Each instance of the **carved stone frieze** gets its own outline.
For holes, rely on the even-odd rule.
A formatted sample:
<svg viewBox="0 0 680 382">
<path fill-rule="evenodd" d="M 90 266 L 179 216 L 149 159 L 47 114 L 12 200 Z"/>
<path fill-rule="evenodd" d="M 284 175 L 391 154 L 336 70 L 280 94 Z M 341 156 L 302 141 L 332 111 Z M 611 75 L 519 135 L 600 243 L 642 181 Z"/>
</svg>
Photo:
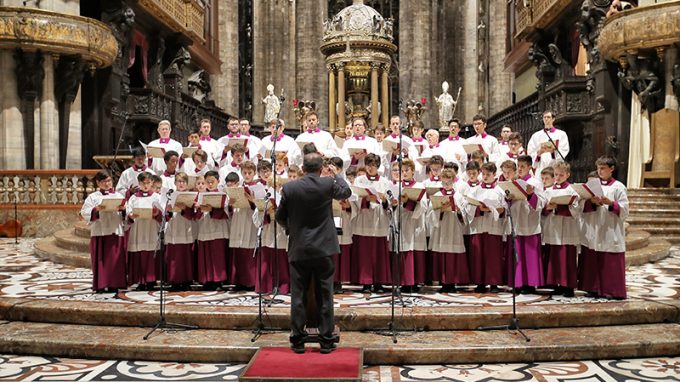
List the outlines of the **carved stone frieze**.
<svg viewBox="0 0 680 382">
<path fill-rule="evenodd" d="M 557 70 L 557 65 L 552 58 L 547 48 L 537 42 L 536 42 L 529 48 L 528 55 L 528 59 L 537 67 L 536 76 L 538 79 L 537 89 L 540 90 L 553 81 L 555 78 Z"/>
<path fill-rule="evenodd" d="M 85 17 L 62 14 L 33 8 L 0 7 L 0 49 L 11 49 L 20 48 L 27 51 L 38 50 L 48 53 L 60 55 L 80 55 L 82 60 L 97 68 L 109 66 L 113 63 L 118 53 L 118 44 L 111 29 L 100 21 Z"/>
</svg>

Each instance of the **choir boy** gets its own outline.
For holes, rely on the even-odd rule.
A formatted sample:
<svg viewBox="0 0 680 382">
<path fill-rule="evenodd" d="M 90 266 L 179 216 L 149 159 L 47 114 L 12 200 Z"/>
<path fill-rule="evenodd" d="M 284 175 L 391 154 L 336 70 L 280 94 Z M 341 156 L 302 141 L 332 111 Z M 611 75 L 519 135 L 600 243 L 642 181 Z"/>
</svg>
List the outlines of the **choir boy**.
<svg viewBox="0 0 680 382">
<path fill-rule="evenodd" d="M 292 164 L 288 167 L 288 176 L 290 181 L 292 181 L 298 179 L 304 175 L 303 171 L 302 170 L 298 165 Z"/>
<path fill-rule="evenodd" d="M 554 171 L 552 167 L 549 166 L 542 169 L 540 173 L 540 177 L 543 188 L 545 190 L 552 188 L 554 184 Z M 545 275 L 545 271 L 547 271 L 547 265 L 549 250 L 549 246 L 545 244 L 545 239 L 544 241 L 542 237 L 542 256 L 544 271 L 544 277 Z M 542 232 L 546 231 L 545 230 L 545 223 L 547 216 L 545 215 L 541 215 L 541 222 Z M 532 172 L 533 170 L 533 163 L 532 165 Z"/>
<path fill-rule="evenodd" d="M 163 120 L 159 122 L 157 130 L 160 138 L 149 143 L 148 146 L 164 148 L 165 152 L 172 150 L 178 153 L 183 151 L 181 143 L 171 138 L 170 139 L 171 125 L 168 120 Z M 149 167 L 157 174 L 162 174 L 166 167 L 163 158 L 149 158 Z"/>
<path fill-rule="evenodd" d="M 581 244 L 578 256 L 578 274 L 577 279 L 578 289 L 583 290 L 587 292 L 586 297 L 598 297 L 599 281 L 598 273 L 594 271 L 598 268 L 598 262 L 593 249 L 596 245 L 593 242 L 600 239 L 597 236 L 598 227 L 600 218 L 598 212 L 598 205 L 593 203 L 593 198 L 579 200 L 583 208 L 581 218 Z M 587 175 L 587 180 L 601 182 L 596 170 L 591 172 Z"/>
<path fill-rule="evenodd" d="M 190 160 L 184 161 L 184 165 L 181 172 L 185 172 L 188 176 L 205 176 L 206 173 L 211 170 L 207 164 L 209 160 L 208 153 L 202 150 L 203 149 L 198 149 L 192 153 Z"/>
<path fill-rule="evenodd" d="M 257 169 L 257 176 L 258 180 L 263 186 L 268 187 L 268 182 L 272 176 L 271 161 L 264 159 L 259 161 L 256 167 Z M 279 186 L 277 183 L 277 188 Z M 278 181 L 278 175 L 277 178 Z"/>
<path fill-rule="evenodd" d="M 517 254 L 515 270 L 515 287 L 520 289 L 521 293 L 535 293 L 535 288 L 544 284 L 544 274 L 541 247 L 541 213 L 546 201 L 543 192 L 543 185 L 539 180 L 531 175 L 532 167 L 532 159 L 527 154 L 517 157 L 517 178 L 527 183 L 526 190 L 526 200 L 508 200 L 509 206 L 515 229 L 515 250 Z M 508 276 L 508 283 L 512 283 L 512 246 L 508 244 L 508 268 L 511 272 Z M 511 244 L 510 230 L 508 230 L 507 243 Z M 510 171 L 509 177 L 513 177 L 514 171 Z M 508 219 L 508 229 L 510 228 Z"/>
<path fill-rule="evenodd" d="M 593 256 L 596 260 L 582 272 L 584 279 L 590 281 L 588 285 L 584 285 L 584 289 L 594 295 L 616 299 L 626 299 L 625 264 L 625 232 L 624 223 L 629 211 L 627 192 L 626 187 L 619 181 L 613 178 L 613 174 L 616 168 L 616 160 L 611 157 L 600 157 L 596 162 L 598 175 L 600 179 L 603 192 L 603 197 L 595 197 L 590 200 L 591 208 L 595 210 L 598 218 L 598 223 L 591 232 L 586 235 L 588 239 L 587 246 L 588 253 L 583 256 Z"/>
<path fill-rule="evenodd" d="M 366 126 L 366 121 L 362 118 L 356 118 L 352 123 L 354 134 L 354 136 L 347 140 L 343 146 L 343 150 L 346 157 L 350 159 L 350 165 L 359 166 L 364 166 L 364 160 L 369 153 L 377 153 L 380 151 L 380 147 L 375 139 L 365 134 Z M 350 153 L 349 149 L 363 149 L 363 151 L 359 151 L 352 154 Z"/>
<path fill-rule="evenodd" d="M 374 130 L 373 131 L 373 136 L 375 140 L 376 140 L 378 144 L 382 145 L 382 141 L 384 140 L 385 136 L 385 129 L 383 125 L 379 123 L 378 123 Z"/>
<path fill-rule="evenodd" d="M 485 161 L 495 161 L 500 155 L 500 147 L 496 138 L 490 135 L 485 132 L 487 124 L 486 117 L 478 114 L 473 117 L 473 127 L 476 133 L 477 134 L 467 139 L 466 140 L 465 144 L 475 144 L 480 145 L 485 156 Z"/>
<path fill-rule="evenodd" d="M 481 293 L 487 292 L 486 285 L 490 285 L 492 293 L 498 291 L 497 285 L 504 281 L 504 269 L 503 236 L 505 232 L 505 202 L 503 192 L 497 187 L 496 176 L 497 167 L 492 161 L 482 165 L 482 182 L 478 187 L 467 189 L 467 195 L 480 203 L 476 205 L 470 203 L 466 209 L 467 218 L 470 222 L 469 226 L 470 238 L 470 259 L 471 281 L 477 285 L 476 292 Z"/>
<path fill-rule="evenodd" d="M 413 140 L 409 137 L 401 133 L 401 120 L 399 116 L 392 116 L 390 119 L 390 124 L 389 126 L 391 134 L 385 137 L 385 140 L 397 143 L 401 140 L 402 148 L 402 157 L 414 160 L 418 159 L 418 151 L 415 146 Z M 385 153 L 385 168 L 389 168 L 389 166 L 397 161 L 399 153 L 399 146 L 394 151 L 390 153 L 389 152 Z"/>
<path fill-rule="evenodd" d="M 276 154 L 275 171 L 275 175 L 277 178 L 288 178 L 288 163 L 289 165 L 287 154 L 283 153 Z"/>
<path fill-rule="evenodd" d="M 458 163 L 460 168 L 464 168 L 467 162 L 467 155 L 463 146 L 467 141 L 461 137 L 459 135 L 461 128 L 459 119 L 452 119 L 448 122 L 449 136 L 440 143 L 441 148 L 444 153 L 444 160 Z"/>
<path fill-rule="evenodd" d="M 570 165 L 565 162 L 558 162 L 553 166 L 555 183 L 551 188 L 545 190 L 546 198 L 548 202 L 543 210 L 543 215 L 546 216 L 543 229 L 543 240 L 547 247 L 548 257 L 546 267 L 546 285 L 555 286 L 555 293 L 570 297 L 574 297 L 574 290 L 577 286 L 577 249 L 580 244 L 580 211 L 577 194 L 570 186 L 568 179 L 570 175 Z M 561 204 L 549 203 L 556 197 L 570 197 L 574 200 L 567 204 Z"/>
<path fill-rule="evenodd" d="M 243 179 L 242 171 L 241 167 L 245 160 L 245 149 L 243 145 L 239 144 L 232 145 L 230 152 L 231 162 L 224 165 L 219 169 L 220 179 L 224 179 L 226 175 L 232 172 L 238 174 L 240 179 Z"/>
<path fill-rule="evenodd" d="M 297 142 L 303 142 L 314 143 L 319 153 L 320 153 L 324 156 L 331 157 L 339 154 L 339 151 L 333 137 L 326 131 L 320 129 L 318 116 L 315 111 L 310 111 L 305 116 L 306 129 L 294 140 Z M 302 164 L 303 153 L 298 149 L 291 157 L 293 163 L 300 165 Z"/>
<path fill-rule="evenodd" d="M 241 135 L 247 139 L 246 152 L 246 158 L 252 161 L 256 164 L 264 153 L 262 149 L 262 142 L 259 138 L 255 136 L 250 134 L 250 130 L 251 126 L 249 120 L 242 117 L 239 121 L 239 127 Z"/>
<path fill-rule="evenodd" d="M 470 161 L 466 163 L 466 172 L 463 174 L 462 179 L 465 182 L 470 182 L 468 181 L 477 182 L 481 181 L 481 169 L 484 162 L 484 154 L 481 150 L 477 150 L 472 153 L 470 157 Z M 477 178 L 469 178 L 469 174 L 467 170 L 467 166 L 471 163 L 475 163 L 475 168 L 477 168 Z"/>
<path fill-rule="evenodd" d="M 465 205 L 465 200 L 461 193 L 455 191 L 454 186 L 455 172 L 451 169 L 443 169 L 441 175 L 441 188 L 434 196 L 447 196 L 449 201 L 444 204 L 442 209 L 432 209 L 428 216 L 428 222 L 432 230 L 429 242 L 433 264 L 433 281 L 438 281 L 442 285 L 441 293 L 456 292 L 456 284 L 470 284 L 469 266 L 464 243 L 465 225 L 462 210 Z"/>
<path fill-rule="evenodd" d="M 440 176 L 442 170 L 444 166 L 444 158 L 438 155 L 434 155 L 429 161 L 428 166 L 427 166 L 429 170 L 426 178 L 423 183 L 425 187 L 431 187 L 438 186 L 441 181 Z"/>
<path fill-rule="evenodd" d="M 123 195 L 114 191 L 112 179 L 108 172 L 100 171 L 95 175 L 94 179 L 98 189 L 89 195 L 84 202 L 80 212 L 81 217 L 87 222 L 90 229 L 90 247 L 91 267 L 93 275 L 93 284 L 92 288 L 97 294 L 108 290 L 115 292 L 119 289 L 126 287 L 126 262 L 124 246 L 124 222 L 122 213 L 125 209 L 123 204 L 113 209 L 105 209 L 101 202 L 106 198 L 123 198 Z"/>
<path fill-rule="evenodd" d="M 543 120 L 544 126 L 542 131 L 538 131 L 533 134 L 530 139 L 527 146 L 527 153 L 532 156 L 533 164 L 535 173 L 540 173 L 542 169 L 548 166 L 552 166 L 557 161 L 562 161 L 561 157 L 566 158 L 570 150 L 569 141 L 568 137 L 565 131 L 558 129 L 554 126 L 555 114 L 550 111 L 543 112 Z"/>
<path fill-rule="evenodd" d="M 133 165 L 122 172 L 120 177 L 116 186 L 116 192 L 125 195 L 126 199 L 127 199 L 139 190 L 137 176 L 143 172 L 154 173 L 151 169 L 146 166 L 146 155 L 142 148 L 136 148 L 132 150 L 133 160 Z"/>
<path fill-rule="evenodd" d="M 506 147 L 507 148 L 499 157 L 497 161 L 497 165 L 501 165 L 504 161 L 510 160 L 517 164 L 517 159 L 520 155 L 524 155 L 524 151 L 522 147 L 522 138 L 520 134 L 515 132 L 515 133 L 510 134 Z"/>
<path fill-rule="evenodd" d="M 153 174 L 152 177 L 152 192 L 157 193 L 155 194 L 160 194 L 163 184 L 163 178 L 155 174 Z"/>
<path fill-rule="evenodd" d="M 207 168 L 206 172 L 215 168 L 215 161 L 213 155 L 208 149 L 211 146 L 205 147 L 206 143 L 200 145 L 201 139 L 199 131 L 194 131 L 189 133 L 188 138 L 189 143 L 188 148 L 197 148 L 196 151 L 201 150 L 206 153 L 206 159 L 203 161 L 205 164 Z M 183 152 L 179 160 L 179 166 L 183 172 L 189 174 L 194 173 L 194 170 L 197 166 L 193 159 L 193 155 L 187 156 Z M 216 140 L 214 144 L 219 146 Z"/>
<path fill-rule="evenodd" d="M 177 169 L 179 154 L 173 150 L 165 152 L 164 159 L 166 166 L 166 168 L 161 176 L 162 182 L 161 193 L 164 194 L 167 190 L 171 189 L 175 189 L 175 177 L 177 173 Z"/>
<path fill-rule="evenodd" d="M 354 185 L 355 180 L 357 176 L 357 167 L 355 166 L 349 166 L 345 172 L 345 175 L 347 179 L 347 181 L 350 185 Z"/>
<path fill-rule="evenodd" d="M 401 200 L 397 200 L 398 187 L 391 186 L 393 196 L 392 205 L 400 209 L 393 212 L 401 215 L 401 229 L 399 253 L 401 262 L 400 273 L 400 283 L 404 286 L 402 290 L 407 293 L 419 290 L 426 280 L 426 261 L 425 256 L 427 251 L 425 216 L 427 208 L 426 197 L 416 201 L 410 200 L 403 194 Z M 409 159 L 405 159 L 402 164 L 402 188 L 424 188 L 421 183 L 417 183 L 414 177 L 415 173 L 415 163 Z"/>
<path fill-rule="evenodd" d="M 418 120 L 411 125 L 412 139 L 413 141 L 419 156 L 423 153 L 428 144 L 426 139 L 423 136 L 424 129 L 424 125 L 422 121 Z"/>
<path fill-rule="evenodd" d="M 138 284 L 138 290 L 151 290 L 157 279 L 155 253 L 159 248 L 158 238 L 162 209 L 160 202 L 160 196 L 152 191 L 153 185 L 152 174 L 143 172 L 138 175 L 139 190 L 128 200 L 126 207 L 126 214 L 130 228 L 127 245 L 128 255 L 128 285 Z M 151 214 L 146 214 L 149 209 Z"/>
<path fill-rule="evenodd" d="M 366 175 L 357 175 L 354 184 L 358 187 L 370 187 L 377 191 L 377 196 L 376 193 L 353 200 L 354 208 L 357 212 L 353 225 L 352 247 L 350 251 L 351 277 L 351 282 L 363 285 L 363 292 L 370 292 L 371 284 L 373 284 L 375 292 L 383 290 L 381 285 L 391 283 L 390 258 L 388 246 L 388 236 L 390 227 L 391 211 L 385 197 L 390 184 L 389 180 L 379 175 L 379 170 L 381 162 L 380 157 L 373 153 L 369 153 L 365 159 Z"/>
<path fill-rule="evenodd" d="M 266 155 L 266 151 L 270 151 L 275 149 L 277 155 L 284 152 L 290 164 L 292 156 L 298 148 L 293 138 L 284 134 L 283 132 L 285 128 L 285 122 L 281 119 L 272 119 L 269 125 L 269 129 L 271 134 L 263 138 L 261 142 L 263 147 L 262 151 L 262 155 Z M 271 159 L 271 153 L 269 158 L 264 159 Z M 274 149 L 274 141 L 276 146 Z"/>
<path fill-rule="evenodd" d="M 230 263 L 229 240 L 230 227 L 229 208 L 226 204 L 224 208 L 214 208 L 209 205 L 198 205 L 196 214 L 198 234 L 197 239 L 197 267 L 196 272 L 198 280 L 203 286 L 205 290 L 216 290 L 222 282 L 228 281 L 228 267 Z M 203 179 L 199 178 L 196 184 L 200 192 L 218 192 L 219 180 L 219 174 L 215 171 L 209 171 Z M 204 183 L 206 191 L 200 191 Z M 227 183 L 235 177 L 226 178 Z M 236 175 L 236 184 L 238 180 Z"/>
<path fill-rule="evenodd" d="M 247 145 L 246 137 L 241 134 L 240 130 L 239 119 L 232 117 L 230 117 L 227 122 L 227 128 L 229 132 L 224 136 L 218 139 L 219 144 L 222 149 L 218 162 L 219 167 L 224 167 L 224 165 L 229 163 L 233 160 L 231 156 L 231 152 L 230 148 L 229 141 L 233 139 L 238 140 L 243 140 L 243 143 L 238 143 L 244 147 L 244 158 Z"/>
<path fill-rule="evenodd" d="M 509 144 L 509 140 L 512 133 L 513 133 L 510 125 L 506 124 L 502 126 L 499 144 L 500 156 L 503 157 L 503 154 L 507 153 L 510 149 Z"/>
<path fill-rule="evenodd" d="M 255 285 L 257 278 L 257 264 L 252 255 L 256 246 L 256 239 L 257 228 L 253 221 L 253 216 L 255 208 L 254 199 L 261 199 L 265 196 L 266 192 L 265 188 L 255 179 L 256 171 L 256 165 L 250 161 L 245 161 L 240 166 L 243 179 L 243 186 L 246 197 L 249 201 L 249 206 L 246 207 L 234 208 L 232 219 L 230 235 L 230 247 L 232 251 L 233 261 L 231 269 L 231 279 L 235 287 L 235 291 L 244 290 L 254 290 Z"/>
<path fill-rule="evenodd" d="M 190 147 L 192 147 L 192 145 L 197 146 L 208 154 L 208 165 L 212 170 L 215 166 L 215 163 L 219 162 L 223 150 L 222 146 L 218 141 L 211 137 L 211 123 L 209 119 L 205 118 L 200 121 L 199 128 L 200 136 L 197 142 L 191 142 Z M 190 142 L 191 140 L 191 134 L 190 136 Z"/>
<path fill-rule="evenodd" d="M 187 205 L 180 203 L 176 203 L 173 208 L 166 211 L 167 224 L 165 228 L 165 239 L 166 243 L 165 254 L 165 264 L 166 268 L 167 282 L 172 285 L 171 289 L 177 290 L 188 289 L 193 279 L 194 270 L 193 267 L 193 253 L 194 239 L 196 234 L 193 220 L 197 214 L 195 214 L 193 204 Z M 184 173 L 179 173 L 174 177 L 176 192 L 188 191 L 188 176 Z"/>
</svg>

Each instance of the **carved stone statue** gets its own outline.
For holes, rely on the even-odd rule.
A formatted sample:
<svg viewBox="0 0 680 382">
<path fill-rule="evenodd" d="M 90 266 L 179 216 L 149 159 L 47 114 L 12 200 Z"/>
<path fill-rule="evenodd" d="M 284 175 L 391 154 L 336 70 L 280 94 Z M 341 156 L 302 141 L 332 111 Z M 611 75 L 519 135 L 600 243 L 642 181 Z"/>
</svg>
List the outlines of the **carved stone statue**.
<svg viewBox="0 0 680 382">
<path fill-rule="evenodd" d="M 266 126 L 272 119 L 277 118 L 279 113 L 281 105 L 279 98 L 274 94 L 274 87 L 272 84 L 268 84 L 267 87 L 268 95 L 262 99 L 262 103 L 265 104 L 265 110 L 264 121 Z"/>
<path fill-rule="evenodd" d="M 189 77 L 188 81 L 188 86 L 189 94 L 194 98 L 201 102 L 205 102 L 208 98 L 211 91 L 211 87 L 208 73 L 202 69 L 195 72 Z"/>
<path fill-rule="evenodd" d="M 537 85 L 537 90 L 545 86 L 553 81 L 555 75 L 556 69 L 555 65 L 538 43 L 534 43 L 532 47 L 529 48 L 528 55 L 528 59 L 534 63 L 537 67 L 536 75 L 539 81 Z"/>
<path fill-rule="evenodd" d="M 452 119 L 453 115 L 453 109 L 456 102 L 450 94 L 448 93 L 449 85 L 447 81 L 442 82 L 442 94 L 436 98 L 436 102 L 439 108 L 439 121 L 440 127 L 444 127 L 448 126 L 448 121 Z"/>
<path fill-rule="evenodd" d="M 626 71 L 619 71 L 618 76 L 623 86 L 630 90 L 634 91 L 638 95 L 642 108 L 647 110 L 651 113 L 657 111 L 656 102 L 656 97 L 662 93 L 661 81 L 655 70 L 656 69 L 654 59 L 644 58 L 640 58 L 635 54 L 627 53 L 627 61 L 629 66 Z"/>
<path fill-rule="evenodd" d="M 181 75 L 183 67 L 191 62 L 191 55 L 189 51 L 184 47 L 180 47 L 175 56 L 165 71 L 165 74 L 179 74 Z"/>
<path fill-rule="evenodd" d="M 421 114 L 426 110 L 421 103 L 417 101 L 412 99 L 412 100 L 408 101 L 406 105 L 405 109 L 402 110 L 406 118 L 408 125 L 411 126 L 415 121 L 420 120 Z"/>
</svg>

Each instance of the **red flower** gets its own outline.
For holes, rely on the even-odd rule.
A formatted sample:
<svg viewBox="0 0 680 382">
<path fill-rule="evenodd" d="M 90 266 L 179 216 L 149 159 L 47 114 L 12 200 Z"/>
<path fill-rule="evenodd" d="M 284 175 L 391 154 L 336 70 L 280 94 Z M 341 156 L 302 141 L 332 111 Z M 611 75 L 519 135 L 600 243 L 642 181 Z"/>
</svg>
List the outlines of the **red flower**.
<svg viewBox="0 0 680 382">
<path fill-rule="evenodd" d="M 425 105 L 427 100 L 424 96 L 421 100 L 422 105 Z"/>
<path fill-rule="evenodd" d="M 297 99 L 293 99 L 293 102 L 292 100 L 294 107 L 298 107 L 297 106 L 299 102 L 299 100 Z"/>
</svg>

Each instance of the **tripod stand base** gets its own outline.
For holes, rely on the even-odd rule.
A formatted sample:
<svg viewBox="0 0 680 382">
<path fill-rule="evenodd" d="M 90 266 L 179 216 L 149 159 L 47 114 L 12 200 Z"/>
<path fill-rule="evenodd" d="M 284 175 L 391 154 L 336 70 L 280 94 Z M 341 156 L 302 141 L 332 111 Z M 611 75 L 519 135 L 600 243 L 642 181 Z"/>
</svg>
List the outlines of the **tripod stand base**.
<svg viewBox="0 0 680 382">
<path fill-rule="evenodd" d="M 483 331 L 490 330 L 502 330 L 515 331 L 521 335 L 527 342 L 531 341 L 529 337 L 524 333 L 519 325 L 519 322 L 517 318 L 512 318 L 509 325 L 504 325 L 492 326 L 480 327 L 476 329 Z"/>
<path fill-rule="evenodd" d="M 143 338 L 143 340 L 147 340 L 151 335 L 153 333 L 157 330 L 179 331 L 184 330 L 197 330 L 199 326 L 174 323 L 169 323 L 162 317 L 156 324 Z"/>
</svg>

